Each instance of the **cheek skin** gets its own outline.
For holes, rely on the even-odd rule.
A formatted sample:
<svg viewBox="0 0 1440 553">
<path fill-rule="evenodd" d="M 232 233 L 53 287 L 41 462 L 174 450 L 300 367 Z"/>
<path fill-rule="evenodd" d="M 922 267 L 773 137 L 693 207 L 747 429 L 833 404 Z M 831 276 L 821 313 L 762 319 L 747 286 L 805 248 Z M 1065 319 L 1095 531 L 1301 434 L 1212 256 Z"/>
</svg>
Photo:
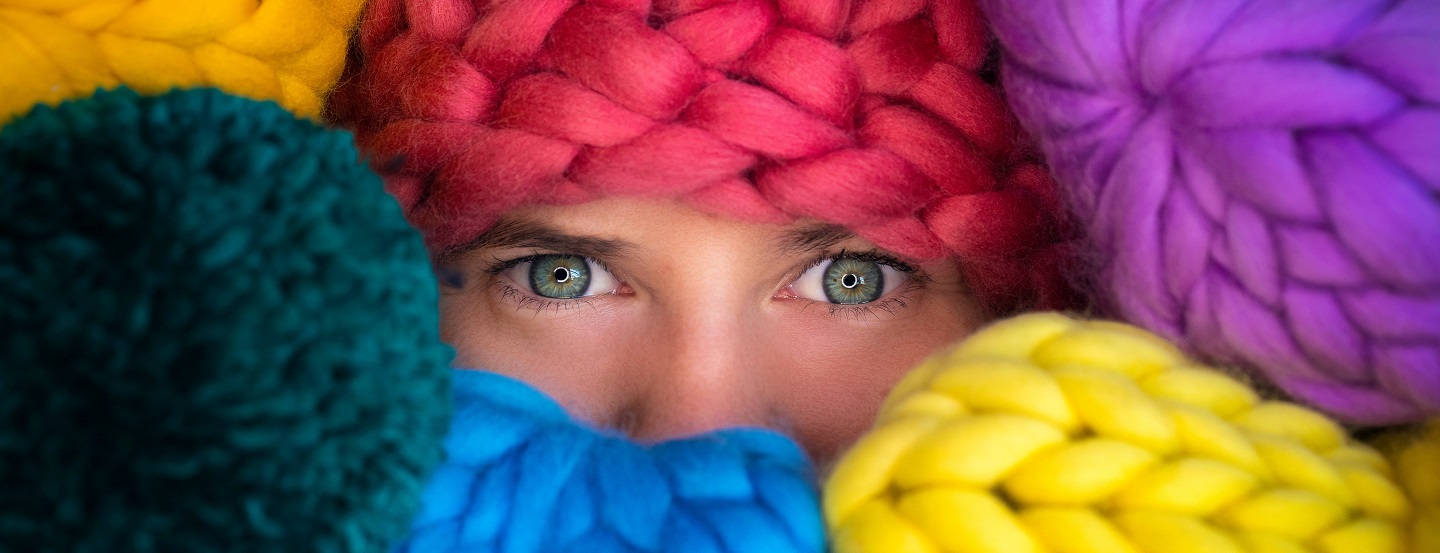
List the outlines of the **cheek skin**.
<svg viewBox="0 0 1440 553">
<path fill-rule="evenodd" d="M 604 308 L 581 307 L 559 317 L 517 308 L 494 300 L 491 291 L 467 290 L 442 297 L 440 305 L 442 339 L 457 349 L 455 367 L 484 369 L 520 379 L 544 391 L 578 418 L 602 425 L 609 423 L 608 414 L 618 409 L 629 386 L 628 376 L 620 370 L 629 356 L 616 340 L 614 328 L 625 323 L 598 317 L 604 314 Z M 575 324 L 564 324 L 567 317 Z"/>
<path fill-rule="evenodd" d="M 826 467 L 871 427 L 884 397 L 909 370 L 937 350 L 971 333 L 982 319 L 976 314 L 928 300 L 921 308 L 927 311 L 898 322 L 862 327 L 836 325 L 833 321 L 816 320 L 793 326 L 787 339 L 791 345 L 779 386 L 786 391 L 782 411 L 789 413 L 793 432 L 821 468 Z"/>
</svg>

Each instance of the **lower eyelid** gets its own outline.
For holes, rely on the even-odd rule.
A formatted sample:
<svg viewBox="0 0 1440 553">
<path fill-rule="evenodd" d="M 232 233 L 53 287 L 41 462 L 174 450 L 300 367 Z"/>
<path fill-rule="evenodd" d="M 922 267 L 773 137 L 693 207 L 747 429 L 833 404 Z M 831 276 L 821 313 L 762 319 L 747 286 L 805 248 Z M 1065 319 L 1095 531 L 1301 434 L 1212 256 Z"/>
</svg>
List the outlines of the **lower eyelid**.
<svg viewBox="0 0 1440 553">
<path fill-rule="evenodd" d="M 498 300 L 513 303 L 519 309 L 529 309 L 535 311 L 557 310 L 583 305 L 586 298 L 560 299 L 545 298 L 512 285 L 504 283 L 498 283 L 500 287 Z"/>
<path fill-rule="evenodd" d="M 866 318 L 876 315 L 887 316 L 896 314 L 915 305 L 917 299 L 914 295 L 924 290 L 925 286 L 920 278 L 910 278 L 896 288 L 875 301 L 863 304 L 836 304 L 823 301 L 806 300 L 813 304 L 825 307 L 830 315 L 837 317 L 850 318 Z"/>
<path fill-rule="evenodd" d="M 909 308 L 912 302 L 907 299 L 896 297 L 892 297 L 865 304 L 855 304 L 851 305 L 841 304 L 829 304 L 829 314 L 835 317 L 860 319 L 871 318 L 876 318 L 895 315 L 901 310 Z"/>
</svg>

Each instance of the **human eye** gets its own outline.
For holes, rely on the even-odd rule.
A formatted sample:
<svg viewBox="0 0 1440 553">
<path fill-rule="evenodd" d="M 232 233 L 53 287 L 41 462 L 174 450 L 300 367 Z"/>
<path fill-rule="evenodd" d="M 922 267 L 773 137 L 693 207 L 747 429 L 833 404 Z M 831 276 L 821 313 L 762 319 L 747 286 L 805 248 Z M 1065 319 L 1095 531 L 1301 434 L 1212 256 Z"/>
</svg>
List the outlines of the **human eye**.
<svg viewBox="0 0 1440 553">
<path fill-rule="evenodd" d="M 857 253 L 842 252 L 838 255 L 820 259 L 802 273 L 789 288 L 794 296 L 815 301 L 839 305 L 852 305 L 867 304 L 881 299 L 912 280 L 915 270 L 913 266 L 876 251 Z"/>
<path fill-rule="evenodd" d="M 564 300 L 615 293 L 620 289 L 622 283 L 597 260 L 575 254 L 538 254 L 502 262 L 490 272 L 503 276 L 522 291 L 541 298 Z"/>
</svg>

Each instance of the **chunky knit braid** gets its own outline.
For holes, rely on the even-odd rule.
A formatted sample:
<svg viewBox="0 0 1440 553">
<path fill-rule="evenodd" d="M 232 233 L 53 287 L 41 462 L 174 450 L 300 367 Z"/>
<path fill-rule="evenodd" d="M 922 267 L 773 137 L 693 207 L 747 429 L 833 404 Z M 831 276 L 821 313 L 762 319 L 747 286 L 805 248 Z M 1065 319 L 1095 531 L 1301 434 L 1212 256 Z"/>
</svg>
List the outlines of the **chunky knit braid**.
<svg viewBox="0 0 1440 553">
<path fill-rule="evenodd" d="M 396 548 L 396 553 L 436 553 L 496 551 L 511 553 L 716 552 L 818 553 L 824 549 L 824 533 L 808 460 L 793 442 L 773 432 L 755 429 L 732 429 L 646 447 L 621 436 L 603 435 L 572 420 L 559 405 L 521 381 L 484 371 L 456 370 L 453 378 L 456 414 L 446 445 L 447 462 L 430 478 L 422 512 L 413 524 L 412 534 Z"/>
<path fill-rule="evenodd" d="M 1020 150 L 1011 116 L 998 92 L 977 75 L 987 56 L 987 30 L 971 0 L 904 1 L 780 0 L 492 0 L 375 0 L 363 19 L 360 46 L 361 67 L 336 93 L 337 115 L 356 130 L 360 141 L 434 250 L 464 246 L 508 210 L 523 204 L 581 202 L 608 194 L 684 197 L 705 210 L 749 220 L 783 222 L 800 216 L 843 225 L 888 249 L 923 259 L 960 255 L 970 261 L 978 289 L 999 297 L 1018 298 L 1038 288 L 1044 302 L 1057 297 L 1058 204 L 1052 180 Z"/>
<path fill-rule="evenodd" d="M 1418 420 L 1440 412 L 1440 4 L 1432 0 L 1308 2 L 1219 0 L 1208 3 L 1168 0 L 1137 5 L 1107 0 L 1072 9 L 1067 2 L 984 0 L 1005 49 L 1007 89 L 1020 117 L 1038 137 L 1100 249 L 1103 288 L 1118 314 L 1214 359 L 1253 366 L 1296 397 L 1354 423 L 1375 425 Z"/>
<path fill-rule="evenodd" d="M 302 117 L 319 115 L 326 95 L 342 72 L 348 33 L 358 16 L 364 0 L 26 0 L 0 0 L 0 124 L 36 104 L 87 96 L 97 88 L 112 88 L 123 84 L 144 94 L 156 94 L 174 87 L 216 86 L 239 96 L 275 100 Z"/>
<path fill-rule="evenodd" d="M 1084 322 L 1044 312 L 1006 320 L 920 365 L 897 386 L 885 403 L 878 424 L 838 466 L 826 488 L 825 509 L 838 551 L 915 552 L 949 551 L 1021 553 L 1035 551 L 1090 552 L 1184 551 L 1223 553 L 1248 551 L 1405 552 L 1412 506 L 1379 453 L 1349 440 L 1344 430 L 1320 414 L 1292 404 L 1259 400 L 1252 390 L 1222 374 L 1193 364 L 1178 349 L 1141 330 L 1116 323 Z"/>
</svg>

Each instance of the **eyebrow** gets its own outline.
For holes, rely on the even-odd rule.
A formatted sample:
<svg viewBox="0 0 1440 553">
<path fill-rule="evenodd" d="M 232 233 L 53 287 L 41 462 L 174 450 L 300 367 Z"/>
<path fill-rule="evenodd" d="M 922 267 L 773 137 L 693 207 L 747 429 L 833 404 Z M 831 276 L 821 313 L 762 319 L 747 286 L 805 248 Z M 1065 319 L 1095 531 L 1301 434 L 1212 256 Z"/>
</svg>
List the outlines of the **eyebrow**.
<svg viewBox="0 0 1440 553">
<path fill-rule="evenodd" d="M 787 253 L 796 254 L 827 249 L 839 243 L 855 237 L 854 233 L 838 225 L 819 224 L 786 232 L 780 239 L 778 245 L 781 250 Z"/>
<path fill-rule="evenodd" d="M 611 258 L 622 257 L 637 247 L 633 243 L 622 240 L 572 234 L 537 221 L 526 219 L 502 221 L 474 240 L 444 253 L 441 258 L 450 259 L 477 249 L 530 248 L 541 248 L 595 258 Z"/>
</svg>

